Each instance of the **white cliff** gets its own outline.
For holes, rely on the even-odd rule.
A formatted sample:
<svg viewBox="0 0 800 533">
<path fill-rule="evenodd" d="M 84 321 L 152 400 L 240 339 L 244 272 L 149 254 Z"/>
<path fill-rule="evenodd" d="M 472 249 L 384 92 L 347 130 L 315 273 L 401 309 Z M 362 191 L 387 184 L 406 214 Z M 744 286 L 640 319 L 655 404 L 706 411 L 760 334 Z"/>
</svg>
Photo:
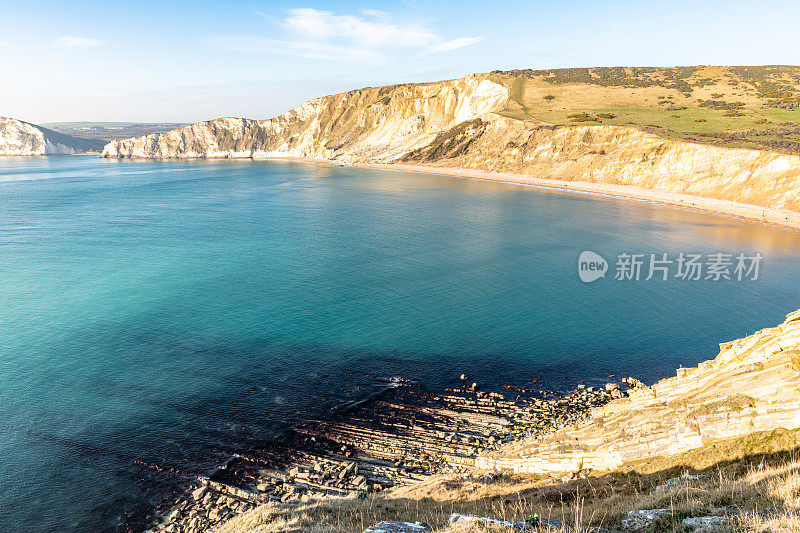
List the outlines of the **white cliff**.
<svg viewBox="0 0 800 533">
<path fill-rule="evenodd" d="M 437 166 L 448 166 L 496 172 L 507 172 L 536 177 L 617 185 L 628 185 L 791 211 L 800 212 L 800 156 L 783 154 L 769 151 L 718 147 L 701 144 L 668 140 L 632 127 L 603 125 L 597 126 L 561 126 L 539 125 L 495 115 L 476 119 L 444 133 L 429 145 L 406 155 L 403 159 L 408 162 Z"/>
<path fill-rule="evenodd" d="M 48 129 L 12 118 L 0 117 L 0 155 L 18 155 L 22 156 L 39 155 L 70 155 L 92 151 L 99 151 L 103 145 L 103 141 L 81 139 L 58 133 Z"/>
<path fill-rule="evenodd" d="M 362 89 L 311 100 L 284 114 L 269 120 L 253 120 L 237 118 L 223 118 L 190 125 L 167 132 L 111 142 L 104 148 L 103 157 L 143 157 L 218 158 L 235 157 L 258 158 L 280 156 L 333 159 L 350 162 L 392 162 L 410 151 L 429 143 L 439 134 L 466 120 L 470 120 L 502 106 L 507 98 L 507 89 L 480 74 L 461 79 L 427 84 L 413 84 Z"/>
</svg>

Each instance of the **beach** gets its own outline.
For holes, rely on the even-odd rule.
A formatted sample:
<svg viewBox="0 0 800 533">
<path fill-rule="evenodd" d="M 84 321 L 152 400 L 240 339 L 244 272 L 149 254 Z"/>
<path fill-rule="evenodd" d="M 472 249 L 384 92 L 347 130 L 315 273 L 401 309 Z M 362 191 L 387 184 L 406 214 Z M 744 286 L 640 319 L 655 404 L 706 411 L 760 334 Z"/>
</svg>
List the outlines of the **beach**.
<svg viewBox="0 0 800 533">
<path fill-rule="evenodd" d="M 399 164 L 378 164 L 358 163 L 351 166 L 364 168 L 406 171 L 509 183 L 541 188 L 558 190 L 663 204 L 716 213 L 800 230 L 800 213 L 791 211 L 673 192 L 633 186 L 581 181 L 570 181 L 503 172 L 491 172 L 462 168 Z M 323 160 L 313 160 L 321 162 L 330 162 Z"/>
</svg>

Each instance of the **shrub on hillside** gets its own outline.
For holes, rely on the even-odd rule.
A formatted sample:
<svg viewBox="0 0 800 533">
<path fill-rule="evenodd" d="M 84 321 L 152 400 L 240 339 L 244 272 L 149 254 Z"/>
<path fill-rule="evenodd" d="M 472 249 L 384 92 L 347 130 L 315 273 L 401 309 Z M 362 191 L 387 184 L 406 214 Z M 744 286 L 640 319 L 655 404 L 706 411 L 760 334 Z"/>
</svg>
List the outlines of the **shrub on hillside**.
<svg viewBox="0 0 800 533">
<path fill-rule="evenodd" d="M 738 110 L 744 107 L 746 105 L 742 102 L 729 102 L 722 100 L 706 100 L 700 99 L 699 102 L 700 107 L 704 107 L 716 110 Z"/>
<path fill-rule="evenodd" d="M 589 113 L 579 113 L 568 115 L 568 118 L 575 122 L 599 122 L 598 118 L 588 114 Z"/>
</svg>

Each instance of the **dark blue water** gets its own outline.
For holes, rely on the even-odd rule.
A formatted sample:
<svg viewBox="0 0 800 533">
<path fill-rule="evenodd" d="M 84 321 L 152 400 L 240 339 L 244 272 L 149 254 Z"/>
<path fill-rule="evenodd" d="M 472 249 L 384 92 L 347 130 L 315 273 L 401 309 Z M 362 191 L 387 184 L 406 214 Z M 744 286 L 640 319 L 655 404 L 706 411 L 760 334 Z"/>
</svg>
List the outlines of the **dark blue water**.
<svg viewBox="0 0 800 533">
<path fill-rule="evenodd" d="M 322 416 L 341 401 L 370 393 L 379 378 L 401 373 L 435 388 L 454 383 L 463 371 L 486 385 L 524 384 L 540 373 L 549 387 L 572 387 L 580 380 L 603 382 L 609 374 L 634 375 L 650 382 L 717 354 L 717 344 L 781 322 L 784 315 L 800 306 L 800 233 L 669 207 L 447 177 L 286 162 L 122 162 L 88 157 L 0 158 L 0 531 L 113 531 L 126 513 L 140 513 L 176 480 L 174 475 L 158 474 L 140 462 L 195 474 L 309 416 Z M 611 260 L 620 252 L 761 252 L 765 257 L 759 280 L 748 282 L 579 282 L 576 270 L 577 255 L 589 248 Z"/>
</svg>

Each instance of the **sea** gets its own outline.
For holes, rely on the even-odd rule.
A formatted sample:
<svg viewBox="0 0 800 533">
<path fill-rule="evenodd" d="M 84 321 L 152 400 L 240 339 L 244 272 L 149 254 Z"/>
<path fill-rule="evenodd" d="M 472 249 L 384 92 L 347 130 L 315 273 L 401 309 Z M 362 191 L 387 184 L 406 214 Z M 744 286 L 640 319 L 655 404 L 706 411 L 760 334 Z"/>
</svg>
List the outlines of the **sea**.
<svg viewBox="0 0 800 533">
<path fill-rule="evenodd" d="M 403 376 L 435 391 L 458 383 L 462 372 L 488 390 L 505 385 L 536 386 L 558 391 L 632 376 L 649 383 L 716 356 L 720 344 L 778 324 L 800 305 L 800 232 L 716 214 L 644 202 L 439 175 L 289 161 L 209 160 L 164 161 L 110 160 L 92 156 L 0 157 L 0 532 L 112 532 L 134 524 L 190 477 L 211 471 L 233 455 L 280 437 L 283 430 L 310 418 L 327 417 L 341 404 L 373 395 L 393 376 Z M 592 256 L 597 279 L 583 281 L 578 260 L 585 251 Z M 686 277 L 688 259 L 706 269 Z"/>
</svg>

